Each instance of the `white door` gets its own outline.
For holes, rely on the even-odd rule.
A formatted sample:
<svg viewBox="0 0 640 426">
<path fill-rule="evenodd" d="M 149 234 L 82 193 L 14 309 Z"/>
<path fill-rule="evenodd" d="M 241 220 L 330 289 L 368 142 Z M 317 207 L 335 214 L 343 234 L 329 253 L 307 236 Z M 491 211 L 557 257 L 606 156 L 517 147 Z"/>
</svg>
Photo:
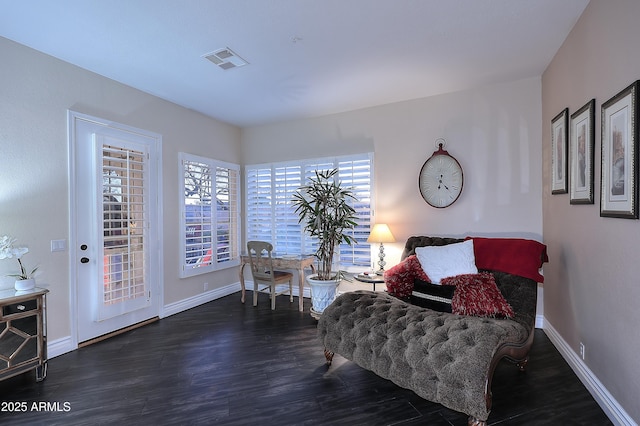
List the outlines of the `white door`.
<svg viewBox="0 0 640 426">
<path fill-rule="evenodd" d="M 159 194 L 160 135 L 109 122 L 69 111 L 70 152 L 72 159 L 72 191 L 70 253 L 72 261 L 71 293 L 75 303 L 77 342 L 82 342 L 158 316 L 161 285 L 160 273 Z"/>
</svg>

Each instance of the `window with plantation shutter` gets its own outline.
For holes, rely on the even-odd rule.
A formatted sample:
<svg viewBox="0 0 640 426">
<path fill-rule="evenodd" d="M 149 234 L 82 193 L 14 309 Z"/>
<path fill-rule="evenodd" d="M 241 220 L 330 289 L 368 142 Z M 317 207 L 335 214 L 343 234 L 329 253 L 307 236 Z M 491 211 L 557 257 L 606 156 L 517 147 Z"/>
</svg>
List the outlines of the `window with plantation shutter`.
<svg viewBox="0 0 640 426">
<path fill-rule="evenodd" d="M 180 186 L 182 194 L 180 235 L 181 255 L 181 278 L 233 266 L 239 265 L 240 244 L 239 195 L 239 166 L 207 158 L 181 153 L 180 158 L 181 171 Z"/>
<path fill-rule="evenodd" d="M 352 266 L 363 267 L 371 267 L 371 247 L 366 241 L 371 227 L 372 203 L 372 153 L 350 156 L 245 166 L 246 220 L 246 241 L 259 240 L 271 242 L 277 254 L 314 254 L 317 247 L 317 241 L 303 232 L 303 226 L 298 223 L 298 217 L 292 205 L 292 194 L 314 174 L 315 170 L 326 170 L 338 168 L 340 181 L 354 192 L 357 201 L 353 205 L 359 218 L 358 226 L 351 232 L 357 243 L 353 245 L 343 244 L 339 247 L 340 268 L 344 269 Z"/>
</svg>

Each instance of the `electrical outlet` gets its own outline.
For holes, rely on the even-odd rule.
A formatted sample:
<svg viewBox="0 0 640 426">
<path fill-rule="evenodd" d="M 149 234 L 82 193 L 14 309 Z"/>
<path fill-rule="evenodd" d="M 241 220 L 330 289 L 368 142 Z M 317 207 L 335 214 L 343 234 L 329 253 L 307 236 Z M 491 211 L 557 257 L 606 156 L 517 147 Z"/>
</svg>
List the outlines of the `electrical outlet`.
<svg viewBox="0 0 640 426">
<path fill-rule="evenodd" d="M 203 285 L 204 292 L 205 290 L 206 292 L 209 288 L 209 286 L 208 282 L 205 282 Z"/>
<path fill-rule="evenodd" d="M 582 360 L 585 360 L 585 347 L 584 343 L 580 342 L 579 347 L 580 356 Z"/>
</svg>

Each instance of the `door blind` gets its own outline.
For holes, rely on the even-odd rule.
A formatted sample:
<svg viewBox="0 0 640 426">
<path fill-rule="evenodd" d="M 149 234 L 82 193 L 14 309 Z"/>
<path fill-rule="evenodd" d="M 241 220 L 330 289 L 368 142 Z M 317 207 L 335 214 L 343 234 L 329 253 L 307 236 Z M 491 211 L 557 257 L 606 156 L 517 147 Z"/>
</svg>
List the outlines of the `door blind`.
<svg viewBox="0 0 640 426">
<path fill-rule="evenodd" d="M 134 299 L 147 297 L 145 265 L 145 237 L 147 229 L 145 190 L 145 178 L 146 153 L 130 149 L 103 144 L 102 151 L 103 199 L 102 203 L 103 213 L 103 304 L 111 305 Z"/>
</svg>

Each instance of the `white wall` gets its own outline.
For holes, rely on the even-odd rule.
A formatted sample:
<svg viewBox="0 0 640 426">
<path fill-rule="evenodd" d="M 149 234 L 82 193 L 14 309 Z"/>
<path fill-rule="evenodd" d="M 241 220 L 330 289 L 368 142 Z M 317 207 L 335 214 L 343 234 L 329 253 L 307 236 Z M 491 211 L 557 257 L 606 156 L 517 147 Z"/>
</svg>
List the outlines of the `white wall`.
<svg viewBox="0 0 640 426">
<path fill-rule="evenodd" d="M 637 355 L 640 351 L 640 311 L 638 307 L 640 297 L 638 253 L 640 249 L 640 223 L 636 220 L 600 217 L 601 105 L 640 77 L 640 57 L 635 53 L 640 35 L 640 3 L 636 0 L 592 0 L 543 75 L 542 81 L 544 184 L 543 198 L 544 236 L 552 260 L 545 269 L 546 280 L 544 298 L 546 319 L 576 354 L 581 341 L 586 347 L 584 363 L 635 421 L 640 423 L 640 371 L 637 366 Z M 551 119 L 567 106 L 572 114 L 592 98 L 596 99 L 595 125 L 595 205 L 570 205 L 568 194 L 550 195 L 551 148 Z"/>
<path fill-rule="evenodd" d="M 202 282 L 206 280 L 212 289 L 237 282 L 237 268 L 187 279 L 179 279 L 178 230 L 179 226 L 178 151 L 184 151 L 236 163 L 240 162 L 240 133 L 239 129 L 133 89 L 4 39 L 0 38 L 0 181 L 0 235 L 11 234 L 31 250 L 23 259 L 29 266 L 40 265 L 37 280 L 39 284 L 48 286 L 48 335 L 50 342 L 70 335 L 69 278 L 69 252 L 50 252 L 50 239 L 68 239 L 69 231 L 68 190 L 67 113 L 69 109 L 162 134 L 164 209 L 164 303 L 169 304 L 197 296 L 204 291 Z M 13 280 L 3 277 L 8 273 L 15 272 L 18 263 L 14 260 L 0 260 L 0 289 L 13 287 Z"/>
<path fill-rule="evenodd" d="M 405 240 L 412 235 L 506 235 L 542 240 L 541 175 L 541 79 L 534 78 L 461 92 L 392 104 L 322 117 L 242 129 L 242 164 L 249 164 L 375 151 L 375 205 L 376 221 L 388 223 L 398 242 L 386 245 L 387 265 L 397 264 Z M 424 162 L 437 148 L 435 141 L 439 138 L 447 139 L 446 149 L 462 164 L 465 179 L 463 193 L 454 205 L 445 209 L 434 209 L 424 202 L 418 191 L 418 174 Z"/>
</svg>

